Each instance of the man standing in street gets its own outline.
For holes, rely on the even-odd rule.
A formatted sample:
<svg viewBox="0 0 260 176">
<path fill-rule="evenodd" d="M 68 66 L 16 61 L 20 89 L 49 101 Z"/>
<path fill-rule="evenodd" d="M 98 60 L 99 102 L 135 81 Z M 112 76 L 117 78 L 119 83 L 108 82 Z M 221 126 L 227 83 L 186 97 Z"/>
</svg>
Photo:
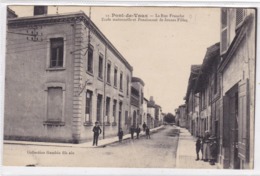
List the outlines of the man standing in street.
<svg viewBox="0 0 260 176">
<path fill-rule="evenodd" d="M 136 129 L 137 139 L 139 139 L 139 135 L 141 131 L 140 126 L 139 128 L 139 124 Z"/>
<path fill-rule="evenodd" d="M 95 127 L 94 125 L 92 132 L 93 130 L 94 135 L 93 140 L 93 146 L 96 145 L 97 146 L 98 145 L 98 141 L 99 133 L 100 135 L 102 131 L 100 127 L 99 126 L 98 122 L 95 122 Z"/>
<path fill-rule="evenodd" d="M 146 131 L 146 137 L 147 139 L 151 139 L 150 136 L 150 130 L 148 126 L 147 125 L 146 129 L 145 133 Z"/>
</svg>

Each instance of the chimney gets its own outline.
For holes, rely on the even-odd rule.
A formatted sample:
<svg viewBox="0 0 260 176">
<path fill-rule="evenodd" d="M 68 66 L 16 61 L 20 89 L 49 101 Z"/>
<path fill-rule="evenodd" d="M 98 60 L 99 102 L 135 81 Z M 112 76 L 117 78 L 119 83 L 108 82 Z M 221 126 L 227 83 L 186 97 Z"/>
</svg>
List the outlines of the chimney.
<svg viewBox="0 0 260 176">
<path fill-rule="evenodd" d="M 47 13 L 48 7 L 46 6 L 34 6 L 34 16 L 39 15 L 46 15 Z"/>
</svg>

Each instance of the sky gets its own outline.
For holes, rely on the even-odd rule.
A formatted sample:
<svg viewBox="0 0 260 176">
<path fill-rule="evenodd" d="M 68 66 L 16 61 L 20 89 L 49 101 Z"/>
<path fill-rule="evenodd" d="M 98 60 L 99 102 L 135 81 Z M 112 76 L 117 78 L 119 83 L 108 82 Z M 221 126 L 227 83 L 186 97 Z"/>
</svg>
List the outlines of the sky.
<svg viewBox="0 0 260 176">
<path fill-rule="evenodd" d="M 91 7 L 91 19 L 102 32 L 133 67 L 133 76 L 141 78 L 145 83 L 144 94 L 147 99 L 152 95 L 156 103 L 161 106 L 164 113 L 174 113 L 175 108 L 184 103 L 184 99 L 187 88 L 191 65 L 196 64 L 201 64 L 204 58 L 207 48 L 220 41 L 220 8 L 194 8 L 172 7 Z M 88 16 L 89 12 L 89 7 L 85 6 L 59 6 L 58 9 L 54 6 L 48 6 L 48 14 L 62 13 L 84 11 Z M 18 16 L 33 16 L 33 6 L 11 6 L 10 8 L 15 11 Z M 158 21 L 139 21 L 142 19 L 155 19 Z M 131 20 L 135 19 L 137 21 L 121 21 L 128 18 L 129 15 Z M 109 17 L 112 21 L 104 21 Z M 140 18 L 133 16 L 138 14 Z"/>
</svg>

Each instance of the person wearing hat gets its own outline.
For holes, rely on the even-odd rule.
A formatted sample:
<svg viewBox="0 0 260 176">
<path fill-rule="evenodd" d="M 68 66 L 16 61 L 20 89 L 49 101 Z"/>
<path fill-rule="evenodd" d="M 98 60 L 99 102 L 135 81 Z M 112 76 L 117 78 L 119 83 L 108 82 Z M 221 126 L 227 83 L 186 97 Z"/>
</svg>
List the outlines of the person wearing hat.
<svg viewBox="0 0 260 176">
<path fill-rule="evenodd" d="M 98 141 L 99 133 L 100 135 L 102 131 L 98 123 L 99 122 L 95 122 L 95 126 L 94 126 L 92 131 L 93 131 L 94 134 L 93 139 L 93 146 L 96 145 L 97 147 L 98 143 Z"/>
<path fill-rule="evenodd" d="M 212 136 L 209 138 L 210 142 L 210 163 L 211 165 L 215 165 L 216 159 L 217 161 L 218 148 L 216 140 L 216 137 L 214 136 Z"/>
<path fill-rule="evenodd" d="M 122 128 L 120 128 L 118 134 L 119 142 L 122 142 L 123 136 L 123 132 Z"/>
</svg>

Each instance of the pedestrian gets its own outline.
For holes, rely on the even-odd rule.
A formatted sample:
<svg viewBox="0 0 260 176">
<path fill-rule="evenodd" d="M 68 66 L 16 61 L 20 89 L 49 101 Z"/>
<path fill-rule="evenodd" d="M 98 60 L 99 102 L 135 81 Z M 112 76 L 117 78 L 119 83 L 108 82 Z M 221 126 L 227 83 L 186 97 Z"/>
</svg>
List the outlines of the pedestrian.
<svg viewBox="0 0 260 176">
<path fill-rule="evenodd" d="M 92 132 L 93 130 L 94 135 L 93 140 L 93 146 L 96 145 L 97 147 L 98 143 L 98 141 L 99 133 L 100 135 L 102 131 L 98 123 L 99 122 L 95 122 L 95 127 L 94 125 Z"/>
<path fill-rule="evenodd" d="M 196 152 L 197 156 L 196 161 L 200 160 L 199 159 L 199 153 L 201 149 L 201 141 L 199 136 L 197 137 L 196 146 Z"/>
<path fill-rule="evenodd" d="M 123 133 L 122 128 L 120 128 L 118 134 L 119 142 L 122 142 L 123 137 Z"/>
<path fill-rule="evenodd" d="M 152 139 L 150 137 L 150 130 L 148 126 L 146 126 L 146 131 L 145 129 L 146 134 L 146 138 L 148 139 Z"/>
<path fill-rule="evenodd" d="M 136 129 L 137 139 L 139 139 L 139 135 L 141 131 L 140 126 L 139 128 L 139 124 Z"/>
<path fill-rule="evenodd" d="M 215 165 L 215 163 L 217 159 L 218 150 L 218 146 L 217 144 L 216 137 L 214 136 L 212 136 L 208 139 L 211 141 L 210 144 L 210 163 L 211 165 Z"/>
<path fill-rule="evenodd" d="M 142 126 L 143 128 L 144 133 L 146 131 L 146 127 L 147 127 L 146 123 L 144 122 Z"/>
<path fill-rule="evenodd" d="M 203 139 L 204 143 L 203 144 L 203 159 L 206 163 L 209 159 L 210 152 L 209 147 L 209 141 L 210 143 L 209 138 L 210 135 L 208 131 L 205 131 L 204 141 Z"/>
<path fill-rule="evenodd" d="M 133 125 L 132 125 L 130 129 L 131 137 L 131 139 L 134 139 L 134 135 L 135 129 Z"/>
</svg>

